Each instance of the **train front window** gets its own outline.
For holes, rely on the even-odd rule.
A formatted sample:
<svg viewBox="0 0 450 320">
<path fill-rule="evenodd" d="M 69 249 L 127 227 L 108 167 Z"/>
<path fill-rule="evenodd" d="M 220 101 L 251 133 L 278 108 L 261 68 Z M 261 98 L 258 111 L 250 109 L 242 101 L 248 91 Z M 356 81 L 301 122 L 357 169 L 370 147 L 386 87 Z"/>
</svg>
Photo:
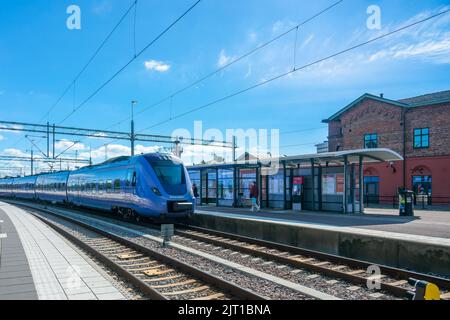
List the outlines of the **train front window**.
<svg viewBox="0 0 450 320">
<path fill-rule="evenodd" d="M 178 164 L 170 161 L 152 161 L 152 166 L 161 183 L 164 185 L 172 186 L 177 185 L 185 184 L 184 168 L 183 168 L 182 164 Z"/>
</svg>

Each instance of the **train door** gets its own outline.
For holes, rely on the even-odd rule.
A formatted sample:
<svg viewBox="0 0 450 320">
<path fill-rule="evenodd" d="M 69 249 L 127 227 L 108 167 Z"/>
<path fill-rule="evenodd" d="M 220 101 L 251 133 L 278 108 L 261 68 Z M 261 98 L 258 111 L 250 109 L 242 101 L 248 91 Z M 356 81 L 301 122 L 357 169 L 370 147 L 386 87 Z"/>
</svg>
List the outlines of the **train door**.
<svg viewBox="0 0 450 320">
<path fill-rule="evenodd" d="M 127 200 L 131 201 L 133 198 L 135 194 L 136 180 L 136 172 L 133 170 L 135 169 L 128 169 L 125 184 L 125 192 Z"/>
<path fill-rule="evenodd" d="M 76 187 L 76 204 L 81 204 L 81 192 L 83 181 L 79 178 L 77 178 Z"/>
</svg>

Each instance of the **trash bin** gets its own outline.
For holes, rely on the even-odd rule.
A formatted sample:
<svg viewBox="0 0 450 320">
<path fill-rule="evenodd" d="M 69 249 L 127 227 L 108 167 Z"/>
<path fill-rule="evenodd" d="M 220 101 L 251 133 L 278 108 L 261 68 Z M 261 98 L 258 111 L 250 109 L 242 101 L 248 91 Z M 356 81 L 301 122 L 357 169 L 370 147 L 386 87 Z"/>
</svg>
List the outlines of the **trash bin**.
<svg viewBox="0 0 450 320">
<path fill-rule="evenodd" d="M 400 216 L 414 216 L 414 208 L 413 204 L 414 198 L 414 192 L 409 190 L 399 190 L 399 212 Z"/>
</svg>

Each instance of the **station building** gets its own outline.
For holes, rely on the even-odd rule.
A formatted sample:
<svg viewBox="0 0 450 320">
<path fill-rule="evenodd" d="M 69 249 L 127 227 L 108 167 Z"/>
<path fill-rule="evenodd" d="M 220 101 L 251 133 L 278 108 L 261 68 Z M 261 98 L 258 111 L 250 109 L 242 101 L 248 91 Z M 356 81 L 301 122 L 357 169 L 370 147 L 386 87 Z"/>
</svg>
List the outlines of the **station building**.
<svg viewBox="0 0 450 320">
<path fill-rule="evenodd" d="M 450 204 L 450 91 L 444 91 L 401 100 L 386 99 L 383 95 L 377 96 L 366 93 L 324 121 L 329 126 L 328 147 L 329 152 L 358 149 L 383 148 L 391 149 L 401 155 L 403 160 L 393 161 L 385 163 L 375 163 L 365 166 L 364 172 L 365 196 L 373 203 L 390 203 L 396 199 L 397 189 L 405 187 L 415 192 L 422 201 L 428 204 Z"/>
</svg>

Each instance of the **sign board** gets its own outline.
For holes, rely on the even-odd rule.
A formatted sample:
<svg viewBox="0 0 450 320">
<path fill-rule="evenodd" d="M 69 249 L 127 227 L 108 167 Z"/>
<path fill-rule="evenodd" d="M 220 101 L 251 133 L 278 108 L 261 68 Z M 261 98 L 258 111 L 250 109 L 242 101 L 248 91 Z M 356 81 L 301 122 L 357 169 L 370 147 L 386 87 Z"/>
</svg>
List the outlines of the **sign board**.
<svg viewBox="0 0 450 320">
<path fill-rule="evenodd" d="M 344 174 L 336 174 L 336 187 L 335 191 L 337 194 L 341 194 L 344 193 Z"/>
<path fill-rule="evenodd" d="M 293 177 L 293 184 L 296 185 L 303 185 L 304 183 L 304 177 Z"/>
<path fill-rule="evenodd" d="M 328 195 L 334 195 L 343 194 L 344 190 L 344 175 L 342 174 L 330 174 L 326 175 L 322 175 L 322 193 Z"/>
</svg>

